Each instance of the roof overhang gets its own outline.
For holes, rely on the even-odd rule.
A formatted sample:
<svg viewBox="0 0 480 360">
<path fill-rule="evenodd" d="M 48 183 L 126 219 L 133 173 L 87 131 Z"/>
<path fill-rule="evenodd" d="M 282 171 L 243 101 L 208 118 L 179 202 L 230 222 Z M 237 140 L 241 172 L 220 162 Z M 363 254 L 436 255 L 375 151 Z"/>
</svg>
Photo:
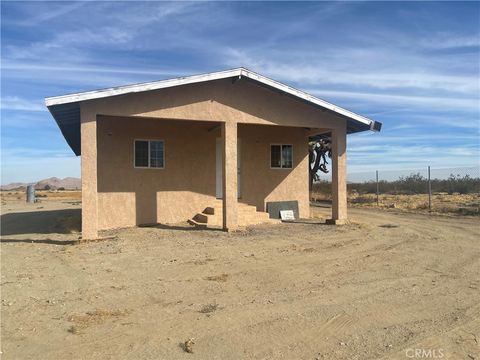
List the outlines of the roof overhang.
<svg viewBox="0 0 480 360">
<path fill-rule="evenodd" d="M 184 85 L 211 81 L 229 78 L 246 79 L 291 96 L 296 99 L 332 112 L 347 119 L 347 132 L 352 133 L 369 130 L 374 131 L 380 131 L 382 124 L 373 120 L 360 115 L 299 90 L 244 68 L 236 68 L 230 70 L 165 80 L 102 89 L 46 98 L 45 103 L 61 130 L 67 142 L 76 155 L 80 155 L 80 102 L 128 94 L 156 90 Z"/>
</svg>

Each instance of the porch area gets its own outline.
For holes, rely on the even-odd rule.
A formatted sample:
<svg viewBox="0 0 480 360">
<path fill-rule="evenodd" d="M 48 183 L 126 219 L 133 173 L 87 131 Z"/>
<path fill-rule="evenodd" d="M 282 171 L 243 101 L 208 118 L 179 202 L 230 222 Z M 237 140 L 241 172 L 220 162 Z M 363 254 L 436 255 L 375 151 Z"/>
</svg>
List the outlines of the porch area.
<svg viewBox="0 0 480 360">
<path fill-rule="evenodd" d="M 308 139 L 313 134 L 328 131 L 338 134 L 343 133 L 332 129 L 315 129 L 300 127 L 172 119 L 98 115 L 95 121 L 95 147 L 92 146 L 92 137 L 82 136 L 90 142 L 84 153 L 96 149 L 96 156 L 82 158 L 82 169 L 87 176 L 95 169 L 95 187 L 85 186 L 83 190 L 82 223 L 84 236 L 95 237 L 100 230 L 149 224 L 167 224 L 187 222 L 194 226 L 205 228 L 221 228 L 227 231 L 233 231 L 243 227 L 265 223 L 278 223 L 279 219 L 271 219 L 266 211 L 268 202 L 293 201 L 298 203 L 298 218 L 310 218 L 309 202 Z M 137 156 L 137 142 L 150 144 L 146 155 L 150 157 L 155 143 L 161 144 L 161 159 L 150 159 L 144 164 L 136 162 L 145 160 Z M 341 205 L 342 197 L 337 196 L 333 206 L 332 218 L 336 222 L 347 217 Z M 287 146 L 290 158 L 283 164 L 272 158 L 274 150 Z M 333 159 L 333 173 L 337 184 L 336 189 L 341 189 L 345 176 L 337 176 L 344 163 Z M 83 123 L 82 134 L 86 134 L 91 123 Z M 345 147 L 345 142 L 334 137 L 334 144 Z M 158 162 L 158 167 L 143 166 L 150 162 Z"/>
</svg>

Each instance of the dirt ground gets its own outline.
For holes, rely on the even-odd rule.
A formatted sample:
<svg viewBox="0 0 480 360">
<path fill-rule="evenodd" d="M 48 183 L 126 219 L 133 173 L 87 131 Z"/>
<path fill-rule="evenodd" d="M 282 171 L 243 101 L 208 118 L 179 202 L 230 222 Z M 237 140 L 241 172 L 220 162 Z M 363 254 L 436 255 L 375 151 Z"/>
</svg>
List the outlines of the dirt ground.
<svg viewBox="0 0 480 360">
<path fill-rule="evenodd" d="M 391 194 L 380 194 L 377 205 L 377 198 L 375 194 L 360 194 L 356 192 L 348 192 L 348 202 L 351 207 L 363 207 L 380 208 L 385 210 L 390 209 L 399 209 L 405 211 L 412 211 L 416 213 L 427 213 L 469 215 L 480 215 L 480 193 L 460 194 L 456 193 L 452 194 L 444 193 L 433 193 L 431 200 L 431 209 L 429 209 L 429 203 L 428 194 L 395 195 Z M 331 194 L 313 193 L 312 199 L 320 202 L 331 201 Z"/>
<path fill-rule="evenodd" d="M 330 209 L 312 207 L 313 220 L 303 223 L 257 226 L 238 233 L 194 229 L 184 225 L 126 229 L 104 232 L 114 238 L 104 242 L 70 245 L 79 238 L 80 204 L 74 199 L 52 199 L 28 206 L 19 200 L 5 200 L 2 207 L 1 282 L 1 320 L 2 359 L 385 359 L 437 358 L 480 360 L 480 230 L 478 217 L 441 216 L 355 208 L 349 212 L 353 223 L 345 226 L 331 226 L 320 224 Z"/>
</svg>

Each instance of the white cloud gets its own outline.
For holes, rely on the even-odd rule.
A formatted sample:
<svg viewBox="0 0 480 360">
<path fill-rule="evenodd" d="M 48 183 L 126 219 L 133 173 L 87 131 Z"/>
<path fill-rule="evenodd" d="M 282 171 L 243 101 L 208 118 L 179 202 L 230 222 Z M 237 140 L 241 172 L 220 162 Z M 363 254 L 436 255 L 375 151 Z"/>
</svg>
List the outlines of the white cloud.
<svg viewBox="0 0 480 360">
<path fill-rule="evenodd" d="M 123 29 L 115 27 L 104 27 L 95 30 L 91 30 L 87 28 L 71 31 L 64 31 L 54 35 L 52 39 L 46 41 L 44 40 L 31 43 L 27 46 L 17 46 L 11 45 L 6 47 L 8 56 L 7 59 L 16 60 L 35 60 L 50 59 L 50 57 L 55 56 L 56 61 L 67 60 L 77 64 L 86 58 L 85 51 L 80 48 L 85 44 L 89 47 L 128 44 L 132 39 L 133 34 Z"/>
<path fill-rule="evenodd" d="M 64 84 L 74 88 L 79 91 L 104 87 L 116 86 L 147 81 L 158 80 L 166 78 L 183 76 L 196 73 L 202 71 L 191 69 L 184 69 L 169 67 L 146 68 L 126 67 L 122 67 L 107 65 L 70 64 L 54 66 L 48 63 L 42 62 L 31 63 L 27 62 L 5 61 L 2 65 L 2 75 L 3 79 L 33 81 L 57 85 Z M 56 95 L 55 94 L 45 93 L 44 96 Z"/>
<path fill-rule="evenodd" d="M 480 86 L 475 76 L 454 73 L 450 74 L 447 68 L 442 71 L 429 68 L 417 68 L 425 60 L 409 59 L 410 55 L 400 54 L 386 50 L 380 55 L 374 49 L 370 50 L 358 49 L 353 47 L 342 49 L 329 49 L 327 57 L 313 53 L 302 53 L 302 58 L 298 59 L 290 54 L 281 51 L 272 56 L 266 57 L 262 54 L 252 54 L 247 50 L 230 48 L 225 51 L 225 62 L 231 66 L 245 66 L 278 79 L 303 84 L 330 85 L 339 85 L 350 88 L 367 88 L 384 90 L 413 89 L 425 91 L 445 91 L 466 94 L 478 93 Z M 349 62 L 344 59 L 351 59 L 358 63 L 364 63 L 364 68 L 359 69 L 358 65 L 348 66 Z M 411 63 L 415 62 L 417 69 L 406 66 L 394 66 L 399 63 Z M 390 66 L 386 70 L 384 64 L 391 60 Z"/>
<path fill-rule="evenodd" d="M 466 111 L 478 112 L 480 109 L 480 104 L 478 98 L 468 98 L 421 96 L 399 95 L 359 92 L 312 89 L 306 89 L 307 92 L 320 97 L 324 97 L 343 98 L 357 100 L 374 104 L 380 103 L 384 105 L 398 105 L 409 108 L 414 107 L 435 107 L 436 110 L 442 109 L 446 110 L 459 109 Z"/>
<path fill-rule="evenodd" d="M 26 111 L 14 112 L 11 111 L 7 112 L 2 112 L 1 123 L 2 129 L 23 128 L 34 128 L 40 126 L 44 127 L 47 126 L 51 126 L 55 125 L 55 121 L 51 115 L 46 112 Z"/>
<path fill-rule="evenodd" d="M 169 75 L 183 75 L 188 74 L 193 70 L 174 68 L 165 68 L 149 69 L 134 67 L 123 67 L 109 66 L 73 64 L 74 65 L 63 65 L 55 66 L 48 63 L 42 63 L 16 62 L 9 61 L 2 63 L 2 69 L 5 70 L 32 71 L 54 71 L 65 72 L 98 73 L 132 74 L 145 75 L 151 76 L 152 75 L 158 76 Z"/>
<path fill-rule="evenodd" d="M 27 19 L 23 19 L 16 22 L 16 25 L 25 26 L 35 26 L 43 22 L 54 19 L 58 17 L 63 16 L 85 5 L 86 2 L 79 1 L 81 2 L 70 2 L 62 3 L 50 2 L 42 3 L 38 2 L 34 7 L 35 11 L 30 17 L 29 15 Z M 38 5 L 42 5 L 42 8 L 39 8 Z"/>
<path fill-rule="evenodd" d="M 480 132 L 480 117 L 478 114 L 464 113 L 459 113 L 459 111 L 443 112 L 440 114 L 425 114 L 420 112 L 410 111 L 401 112 L 399 109 L 399 112 L 394 114 L 394 116 L 390 116 L 389 112 L 383 113 L 366 113 L 366 117 L 381 118 L 385 120 L 385 124 L 389 122 L 388 130 L 399 129 L 418 129 L 421 127 L 437 127 L 441 126 L 446 129 L 448 128 L 469 129 L 473 131 Z"/>
<path fill-rule="evenodd" d="M 42 39 L 28 44 L 6 46 L 7 59 L 43 61 L 55 55 L 56 62 L 83 63 L 94 58 L 99 49 L 124 47 L 126 49 L 135 49 L 143 40 L 141 34 L 153 23 L 163 24 L 167 18 L 171 20 L 172 16 L 186 13 L 197 4 L 188 2 L 140 2 L 131 7 L 124 7 L 128 2 L 111 3 L 107 2 L 89 2 L 84 13 L 76 14 L 71 19 L 65 18 L 65 22 L 71 20 L 75 25 L 81 20 L 89 26 L 73 26 L 56 30 L 52 25 L 51 37 Z M 39 16 L 44 18 L 48 16 L 49 8 L 44 10 Z M 77 6 L 65 7 L 65 12 L 70 12 L 81 4 L 77 4 Z M 153 45 L 155 37 L 147 40 Z M 102 14 L 102 16 L 92 16 L 92 13 Z M 56 16 L 61 15 L 61 9 Z M 169 34 L 165 32 L 162 36 Z"/>
<path fill-rule="evenodd" d="M 7 96 L 1 98 L 1 108 L 4 110 L 10 110 L 33 111 L 47 111 L 46 107 L 41 102 L 37 101 L 33 101 L 25 99 L 15 96 Z"/>
<path fill-rule="evenodd" d="M 428 48 L 435 49 L 451 49 L 469 47 L 480 47 L 480 35 L 462 36 L 453 36 L 449 34 L 441 34 L 434 37 L 426 39 L 422 39 L 420 42 L 421 46 Z"/>
<path fill-rule="evenodd" d="M 2 126 L 19 127 L 15 122 L 34 127 L 40 111 L 46 111 L 42 97 L 49 95 L 192 74 L 230 67 L 243 66 L 305 90 L 383 122 L 385 127 L 380 134 L 359 134 L 349 137 L 350 169 L 372 168 L 372 164 L 379 164 L 380 168 L 423 166 L 426 162 L 439 166 L 443 163 L 460 165 L 474 162 L 478 159 L 479 101 L 478 34 L 463 32 L 462 27 L 448 28 L 449 21 L 441 22 L 438 14 L 421 14 L 422 29 L 407 29 L 400 23 L 377 23 L 372 20 L 375 14 L 356 20 L 355 9 L 364 10 L 371 5 L 363 3 L 313 3 L 293 8 L 287 13 L 281 4 L 272 5 L 275 11 L 257 12 L 254 4 L 171 2 L 96 2 L 20 4 L 25 19 L 7 18 L 7 24 L 21 25 L 22 39 L 10 38 L 2 43 L 2 78 L 5 82 L 2 109 L 12 110 L 13 117 L 2 120 Z M 14 152 L 8 155 L 17 162 L 28 165 L 37 154 L 48 159 L 56 159 L 56 151 L 42 153 L 19 148 L 22 152 L 22 159 L 16 159 Z M 47 112 L 38 121 L 51 121 L 51 132 L 55 124 Z M 413 12 L 404 18 L 421 23 L 417 14 Z M 59 147 L 70 153 L 57 130 Z M 21 119 L 13 110 L 23 110 Z"/>
</svg>

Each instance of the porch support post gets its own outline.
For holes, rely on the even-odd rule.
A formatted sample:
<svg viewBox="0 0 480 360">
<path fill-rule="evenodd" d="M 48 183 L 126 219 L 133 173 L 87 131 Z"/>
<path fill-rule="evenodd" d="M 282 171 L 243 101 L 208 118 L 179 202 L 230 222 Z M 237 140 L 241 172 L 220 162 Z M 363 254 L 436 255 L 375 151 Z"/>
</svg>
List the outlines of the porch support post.
<svg viewBox="0 0 480 360">
<path fill-rule="evenodd" d="M 346 128 L 345 126 L 332 130 L 332 219 L 326 222 L 333 224 L 344 224 L 347 219 L 347 194 L 346 171 Z"/>
<path fill-rule="evenodd" d="M 82 240 L 98 239 L 98 204 L 97 181 L 97 130 L 96 113 L 82 106 L 81 107 L 81 171 L 82 193 Z"/>
<path fill-rule="evenodd" d="M 238 210 L 237 171 L 237 124 L 233 122 L 222 123 L 221 129 L 223 153 L 223 215 L 223 229 L 227 231 L 235 231 L 238 227 Z"/>
</svg>

